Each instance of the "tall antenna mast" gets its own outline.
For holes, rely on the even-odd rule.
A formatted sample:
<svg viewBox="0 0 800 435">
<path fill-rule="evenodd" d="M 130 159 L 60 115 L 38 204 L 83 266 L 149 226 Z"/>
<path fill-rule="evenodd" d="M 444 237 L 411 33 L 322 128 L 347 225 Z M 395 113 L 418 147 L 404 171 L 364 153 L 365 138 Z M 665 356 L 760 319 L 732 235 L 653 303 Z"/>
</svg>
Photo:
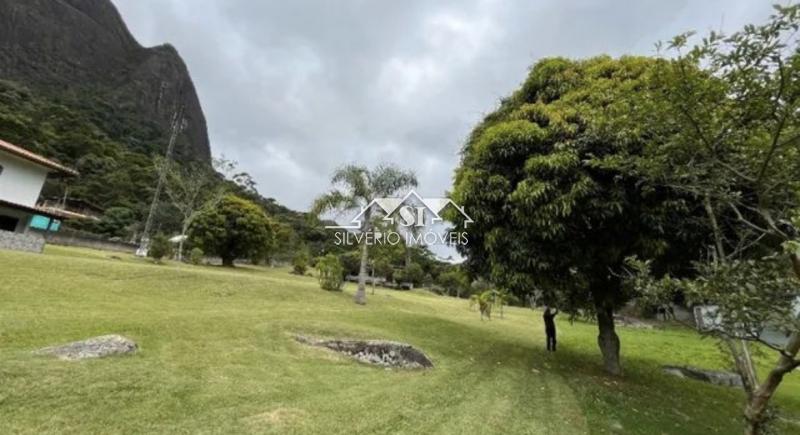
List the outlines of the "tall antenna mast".
<svg viewBox="0 0 800 435">
<path fill-rule="evenodd" d="M 140 244 L 135 255 L 142 257 L 147 255 L 149 244 L 150 233 L 153 219 L 159 203 L 160 195 L 164 185 L 168 168 L 171 161 L 175 143 L 178 135 L 182 130 L 184 126 L 183 117 L 184 106 L 180 105 L 174 114 L 171 126 L 171 132 L 165 156 L 165 161 L 160 169 L 159 178 L 146 221 L 144 229 L 140 240 Z"/>
</svg>

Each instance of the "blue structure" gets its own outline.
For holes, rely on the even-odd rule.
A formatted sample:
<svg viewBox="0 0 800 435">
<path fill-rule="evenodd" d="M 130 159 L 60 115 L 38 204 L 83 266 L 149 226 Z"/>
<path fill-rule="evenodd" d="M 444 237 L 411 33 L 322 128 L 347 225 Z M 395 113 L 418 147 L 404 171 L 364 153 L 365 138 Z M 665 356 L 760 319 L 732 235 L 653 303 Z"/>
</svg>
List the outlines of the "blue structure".
<svg viewBox="0 0 800 435">
<path fill-rule="evenodd" d="M 32 228 L 45 231 L 56 232 L 58 231 L 60 227 L 61 221 L 57 219 L 41 215 L 34 215 L 31 220 L 29 226 Z"/>
</svg>

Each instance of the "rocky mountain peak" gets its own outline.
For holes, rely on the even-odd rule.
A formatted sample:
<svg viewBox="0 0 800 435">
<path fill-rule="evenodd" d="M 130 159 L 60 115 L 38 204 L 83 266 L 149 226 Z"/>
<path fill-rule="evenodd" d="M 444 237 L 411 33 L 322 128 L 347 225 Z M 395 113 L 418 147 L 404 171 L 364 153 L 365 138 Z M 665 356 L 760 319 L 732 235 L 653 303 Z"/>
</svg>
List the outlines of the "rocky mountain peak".
<svg viewBox="0 0 800 435">
<path fill-rule="evenodd" d="M 167 136 L 174 114 L 178 107 L 183 107 L 185 128 L 179 137 L 176 148 L 176 159 L 210 161 L 210 150 L 205 119 L 193 84 L 187 68 L 176 49 L 168 44 L 147 48 L 141 46 L 130 33 L 117 10 L 110 0 L 0 0 L 0 78 L 15 81 L 65 98 L 80 99 L 90 95 L 142 122 L 155 124 Z"/>
</svg>

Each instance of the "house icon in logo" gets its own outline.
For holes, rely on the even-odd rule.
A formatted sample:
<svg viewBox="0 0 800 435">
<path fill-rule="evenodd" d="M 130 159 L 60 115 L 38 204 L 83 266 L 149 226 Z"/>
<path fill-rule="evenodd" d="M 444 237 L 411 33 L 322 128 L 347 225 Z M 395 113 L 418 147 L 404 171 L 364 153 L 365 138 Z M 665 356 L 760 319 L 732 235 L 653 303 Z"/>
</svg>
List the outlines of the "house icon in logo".
<svg viewBox="0 0 800 435">
<path fill-rule="evenodd" d="M 361 229 L 362 227 L 365 213 L 369 210 L 378 211 L 382 211 L 384 215 L 383 220 L 394 225 L 398 211 L 404 207 L 413 205 L 416 209 L 423 208 L 429 212 L 432 217 L 432 223 L 436 223 L 444 221 L 440 214 L 450 205 L 455 208 L 464 218 L 464 223 L 465 229 L 469 224 L 474 222 L 463 208 L 448 198 L 425 198 L 416 193 L 414 190 L 410 190 L 405 196 L 401 197 L 376 198 L 366 205 L 362 207 L 360 212 L 350 221 L 350 224 L 341 226 L 336 225 L 332 226 L 326 226 L 326 228 L 349 229 Z"/>
</svg>

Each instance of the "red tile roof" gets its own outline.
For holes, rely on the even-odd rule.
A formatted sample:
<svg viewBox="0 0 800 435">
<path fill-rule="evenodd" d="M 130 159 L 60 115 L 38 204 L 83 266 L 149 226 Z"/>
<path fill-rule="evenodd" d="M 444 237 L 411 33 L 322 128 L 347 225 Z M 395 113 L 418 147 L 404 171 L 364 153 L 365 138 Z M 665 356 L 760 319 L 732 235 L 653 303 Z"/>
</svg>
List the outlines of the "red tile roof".
<svg viewBox="0 0 800 435">
<path fill-rule="evenodd" d="M 73 169 L 64 166 L 59 163 L 34 153 L 16 145 L 0 140 L 0 150 L 48 168 L 52 169 L 53 171 L 62 173 L 68 175 L 76 176 L 80 174 Z"/>
</svg>

